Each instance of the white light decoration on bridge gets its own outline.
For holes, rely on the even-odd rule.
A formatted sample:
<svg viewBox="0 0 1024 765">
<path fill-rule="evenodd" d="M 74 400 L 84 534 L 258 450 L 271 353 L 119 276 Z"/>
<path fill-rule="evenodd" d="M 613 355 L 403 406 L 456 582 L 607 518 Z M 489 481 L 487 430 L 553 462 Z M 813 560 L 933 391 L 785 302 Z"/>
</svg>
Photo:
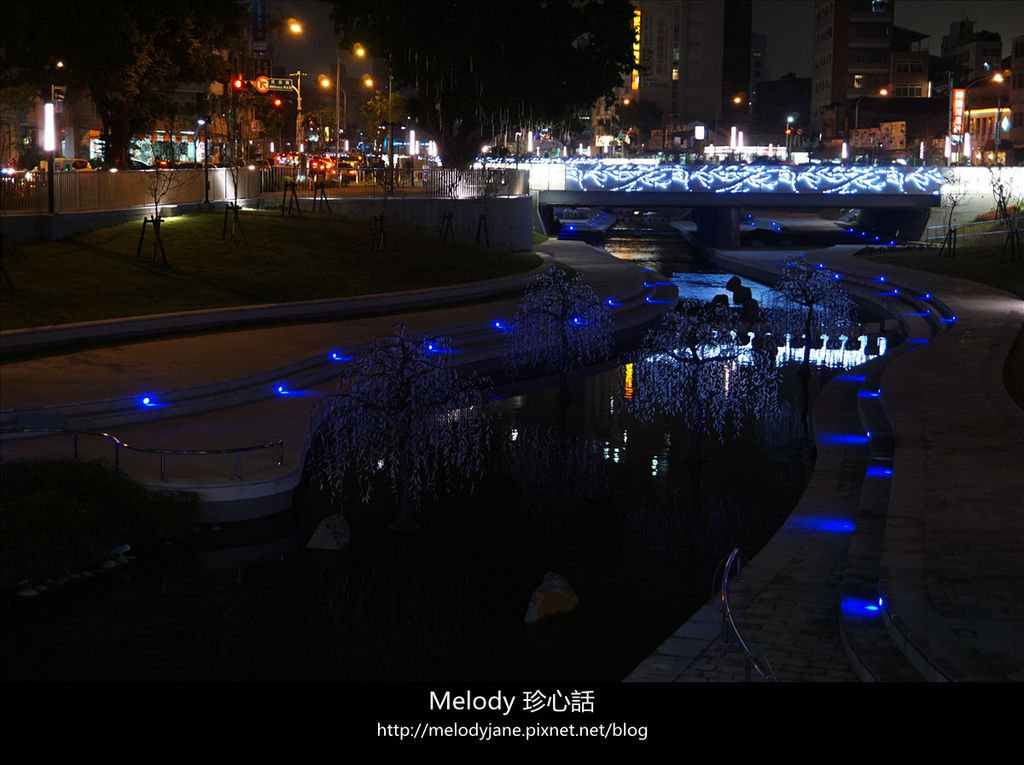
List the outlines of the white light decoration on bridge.
<svg viewBox="0 0 1024 765">
<path fill-rule="evenodd" d="M 943 182 L 941 168 L 933 167 L 819 165 L 792 166 L 782 165 L 658 165 L 610 164 L 595 161 L 567 164 L 565 189 L 575 191 L 741 193 L 926 195 L 938 196 Z"/>
</svg>

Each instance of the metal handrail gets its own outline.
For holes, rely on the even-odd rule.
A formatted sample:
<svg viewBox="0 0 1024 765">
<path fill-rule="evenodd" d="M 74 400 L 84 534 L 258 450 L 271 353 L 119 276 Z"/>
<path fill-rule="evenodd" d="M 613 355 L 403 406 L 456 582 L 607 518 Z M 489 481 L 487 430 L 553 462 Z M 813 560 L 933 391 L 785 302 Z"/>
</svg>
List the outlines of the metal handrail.
<svg viewBox="0 0 1024 765">
<path fill-rule="evenodd" d="M 241 480 L 241 453 L 275 447 L 279 449 L 277 465 L 284 465 L 284 439 L 278 439 L 266 443 L 240 447 L 233 447 L 218 449 L 182 450 L 131 445 L 111 433 L 63 428 L 19 428 L 0 431 L 5 434 L 10 433 L 70 433 L 73 438 L 73 458 L 78 461 L 78 434 L 102 437 L 114 442 L 114 466 L 116 471 L 120 472 L 120 449 L 126 449 L 146 453 L 155 453 L 160 455 L 160 479 L 166 482 L 166 455 L 202 455 L 235 454 L 236 461 L 235 479 Z"/>
<path fill-rule="evenodd" d="M 751 680 L 751 667 L 763 678 L 775 683 L 777 679 L 766 656 L 759 650 L 755 650 L 752 643 L 745 640 L 735 620 L 729 598 L 729 588 L 731 573 L 735 563 L 737 576 L 740 572 L 740 562 L 736 559 L 740 556 L 739 547 L 733 549 L 725 561 L 720 592 L 723 611 L 723 631 L 722 636 L 723 642 L 727 642 L 730 629 L 745 656 L 745 674 L 747 683 Z"/>
</svg>

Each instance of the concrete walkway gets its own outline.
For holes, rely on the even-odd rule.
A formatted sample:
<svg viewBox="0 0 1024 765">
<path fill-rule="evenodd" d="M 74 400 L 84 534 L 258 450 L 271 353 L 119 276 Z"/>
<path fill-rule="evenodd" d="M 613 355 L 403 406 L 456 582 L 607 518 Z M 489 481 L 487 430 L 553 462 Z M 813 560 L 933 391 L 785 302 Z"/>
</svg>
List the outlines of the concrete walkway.
<svg viewBox="0 0 1024 765">
<path fill-rule="evenodd" d="M 837 247 L 810 254 L 841 274 L 849 289 L 901 318 L 908 339 L 885 356 L 827 385 L 813 408 L 819 448 L 813 477 L 793 514 L 767 546 L 754 556 L 731 587 L 731 601 L 742 635 L 754 655 L 767 658 L 765 674 L 780 681 L 1020 681 L 1024 673 L 1024 412 L 1009 398 L 1002 381 L 1002 365 L 1024 320 L 1024 301 L 1012 295 L 971 282 L 876 264 L 852 257 L 849 248 Z M 733 637 L 723 641 L 722 602 L 714 597 L 629 676 L 632 682 L 739 681 L 749 675 L 760 681 Z M 721 266 L 766 280 L 786 253 L 716 252 Z M 843 433 L 854 438 L 822 438 Z"/>
<path fill-rule="evenodd" d="M 747 564 L 732 585 L 732 604 L 745 637 L 781 681 L 1024 680 L 1024 469 L 1024 414 L 1005 393 L 1001 366 L 1024 319 L 1024 300 L 974 283 L 878 265 L 852 257 L 850 248 L 833 248 L 813 255 L 842 274 L 851 289 L 901 320 L 909 341 L 825 388 L 813 411 L 820 444 L 814 474 L 798 507 L 774 539 Z M 285 439 L 285 463 L 279 467 L 273 450 L 245 453 L 239 481 L 234 457 L 168 456 L 164 482 L 154 454 L 121 451 L 129 473 L 155 485 L 198 489 L 216 500 L 226 521 L 238 509 L 293 486 L 301 467 L 310 408 L 334 385 L 329 376 L 279 397 L 268 392 L 278 378 L 265 370 L 296 369 L 305 374 L 312 356 L 329 369 L 328 355 L 391 332 L 399 320 L 412 331 L 447 333 L 473 347 L 473 359 L 485 366 L 500 359 L 499 335 L 485 333 L 495 319 L 510 315 L 514 299 L 315 324 L 238 331 L 129 344 L 2 365 L 4 422 L 83 408 L 94 401 L 198 386 L 212 409 L 166 419 L 167 410 L 132 408 L 137 419 L 111 429 L 127 442 L 167 448 L 217 448 Z M 721 604 L 713 599 L 628 677 L 633 682 L 743 680 L 746 660 L 734 641 L 722 642 Z M 639 332 L 675 299 L 644 285 L 644 276 L 633 266 L 577 243 L 550 241 L 538 248 L 579 269 L 600 295 L 622 303 L 615 314 L 623 331 Z M 770 279 L 787 253 L 717 252 L 722 267 L 753 278 Z M 2 457 L 70 454 L 69 436 L 2 440 Z M 261 395 L 229 406 L 216 395 L 241 396 L 239 380 L 253 380 Z M 111 457 L 111 442 L 95 439 L 82 455 Z M 843 433 L 854 438 L 822 438 Z"/>
<path fill-rule="evenodd" d="M 504 338 L 493 322 L 513 314 L 526 277 L 505 280 L 504 292 L 495 299 L 494 284 L 477 284 L 481 302 L 466 303 L 474 294 L 465 285 L 429 291 L 419 303 L 442 304 L 447 294 L 455 306 L 416 310 L 406 296 L 377 296 L 370 315 L 316 323 L 234 330 L 127 343 L 3 363 L 1 421 L 4 429 L 53 427 L 106 432 L 134 448 L 186 451 L 215 451 L 270 444 L 268 448 L 225 454 L 166 454 L 115 447 L 113 440 L 83 435 L 77 439 L 80 458 L 113 461 L 116 450 L 119 466 L 138 481 L 159 488 L 197 491 L 203 496 L 203 520 L 219 523 L 270 514 L 286 508 L 301 477 L 312 409 L 337 386 L 338 365 L 331 355 L 349 356 L 353 349 L 405 326 L 409 333 L 450 337 L 455 352 L 449 357 L 453 365 L 487 373 L 503 369 Z M 676 302 L 674 286 L 646 285 L 642 269 L 578 242 L 552 240 L 537 248 L 549 258 L 575 268 L 603 299 L 611 301 L 617 339 L 633 338 Z M 5 436 L 0 445 L 0 458 L 71 456 L 72 436 Z M 37 341 L 18 331 L 19 348 Z M 198 323 L 194 315 L 182 318 L 191 329 Z M 0 340 L 7 353 L 9 333 L 2 333 Z M 152 407 L 139 403 L 148 394 Z M 97 334 L 113 329 L 97 326 Z M 281 385 L 288 395 L 276 393 Z"/>
</svg>

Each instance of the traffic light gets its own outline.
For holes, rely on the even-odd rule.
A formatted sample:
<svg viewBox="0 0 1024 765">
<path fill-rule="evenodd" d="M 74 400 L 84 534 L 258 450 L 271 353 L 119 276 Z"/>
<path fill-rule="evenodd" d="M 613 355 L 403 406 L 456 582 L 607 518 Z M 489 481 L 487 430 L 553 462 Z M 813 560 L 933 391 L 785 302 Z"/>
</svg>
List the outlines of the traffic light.
<svg viewBox="0 0 1024 765">
<path fill-rule="evenodd" d="M 786 135 L 790 135 L 792 133 L 792 129 L 790 128 L 786 128 L 785 133 Z"/>
<path fill-rule="evenodd" d="M 239 90 L 243 89 L 245 83 L 240 74 L 232 78 L 232 85 L 235 90 Z"/>
<path fill-rule="evenodd" d="M 283 104 L 283 100 L 279 97 L 275 97 L 272 101 L 272 105 L 276 108 L 281 108 Z"/>
</svg>

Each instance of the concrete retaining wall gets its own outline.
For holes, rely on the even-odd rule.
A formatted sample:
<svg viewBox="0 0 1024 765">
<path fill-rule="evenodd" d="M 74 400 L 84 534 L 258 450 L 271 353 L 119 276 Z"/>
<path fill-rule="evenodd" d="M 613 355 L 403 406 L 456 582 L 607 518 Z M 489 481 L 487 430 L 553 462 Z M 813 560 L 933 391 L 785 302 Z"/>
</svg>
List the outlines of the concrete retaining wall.
<svg viewBox="0 0 1024 765">
<path fill-rule="evenodd" d="M 445 214 L 452 214 L 452 230 L 457 244 L 476 244 L 479 227 L 479 243 L 501 251 L 533 250 L 533 205 L 530 195 L 516 197 L 502 197 L 455 199 L 420 197 L 390 197 L 384 206 L 380 198 L 338 198 L 329 200 L 331 214 L 370 221 L 383 213 L 386 223 L 416 229 L 439 239 Z M 486 216 L 486 238 L 481 222 L 481 216 Z M 307 210 L 307 202 L 303 201 L 303 209 Z"/>
<path fill-rule="evenodd" d="M 1002 167 L 998 168 L 978 167 L 952 167 L 947 169 L 947 183 L 942 186 L 943 206 L 931 209 L 928 226 L 945 226 L 950 197 L 960 189 L 964 197 L 956 205 L 953 216 L 953 224 L 960 225 L 973 221 L 976 217 L 994 209 L 996 204 L 992 192 L 993 178 L 1004 177 L 1011 190 L 1011 200 L 1024 200 L 1024 167 Z"/>
</svg>

